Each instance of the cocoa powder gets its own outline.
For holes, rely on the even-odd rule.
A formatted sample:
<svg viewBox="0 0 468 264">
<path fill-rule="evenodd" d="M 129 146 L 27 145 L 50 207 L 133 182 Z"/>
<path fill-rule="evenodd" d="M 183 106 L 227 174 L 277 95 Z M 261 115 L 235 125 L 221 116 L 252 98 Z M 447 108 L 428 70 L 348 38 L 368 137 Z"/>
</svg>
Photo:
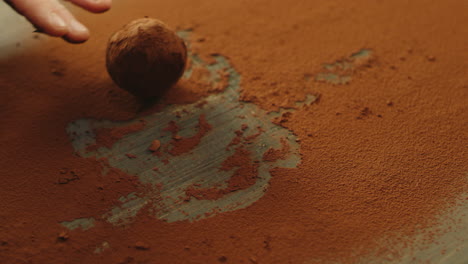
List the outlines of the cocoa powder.
<svg viewBox="0 0 468 264">
<path fill-rule="evenodd" d="M 126 135 L 142 130 L 145 126 L 145 121 L 140 121 L 133 124 L 126 126 L 122 127 L 110 128 L 99 128 L 94 131 L 96 143 L 87 147 L 87 151 L 94 151 L 102 147 L 106 147 L 106 148 L 110 149 L 115 143 Z"/>
<path fill-rule="evenodd" d="M 116 2 L 111 12 L 95 17 L 77 10 L 76 15 L 90 26 L 94 36 L 88 43 L 74 47 L 44 37 L 28 40 L 41 46 L 0 62 L 0 158 L 1 162 L 0 203 L 0 263 L 334 263 L 355 263 L 371 257 L 378 263 L 382 258 L 393 254 L 398 263 L 398 257 L 391 244 L 401 243 L 409 248 L 415 247 L 414 235 L 438 224 L 440 216 L 448 212 L 467 189 L 467 99 L 466 7 L 462 1 L 448 0 L 443 3 L 422 1 L 343 1 L 222 1 L 208 0 L 197 2 L 186 0 L 162 1 L 141 0 L 137 2 Z M 130 95 L 115 86 L 106 73 L 104 57 L 107 37 L 123 23 L 149 14 L 181 29 L 192 28 L 194 39 L 205 39 L 193 44 L 192 49 L 206 56 L 215 52 L 227 56 L 242 76 L 242 99 L 256 104 L 268 111 L 277 111 L 280 107 L 293 107 L 308 94 L 321 94 L 320 103 L 297 108 L 281 120 L 280 125 L 289 129 L 300 138 L 301 163 L 298 168 L 273 168 L 271 181 L 263 197 L 251 206 L 198 221 L 168 223 L 158 220 L 148 211 L 140 210 L 132 224 L 117 227 L 97 217 L 91 230 L 66 230 L 59 222 L 101 216 L 124 195 L 142 189 L 135 177 L 113 168 L 101 175 L 106 160 L 76 157 L 65 129 L 71 121 L 82 118 L 129 120 L 138 117 L 143 106 Z M 376 56 L 371 63 L 352 73 L 352 79 L 345 85 L 333 85 L 306 77 L 323 72 L 323 64 L 344 59 L 362 48 L 371 48 Z M 206 86 L 185 85 L 168 92 L 168 101 L 181 104 L 194 101 L 210 93 Z M 63 168 L 75 171 L 79 179 L 58 184 Z M 50 61 L 58 61 L 66 73 L 60 76 L 51 73 Z M 435 242 L 442 231 L 427 234 L 427 243 Z M 97 254 L 93 251 L 105 241 L 109 248 Z M 230 147 L 239 148 L 240 140 Z M 103 145 L 112 146 L 114 139 Z"/>
<path fill-rule="evenodd" d="M 172 147 L 168 151 L 171 155 L 176 156 L 191 151 L 194 147 L 198 145 L 202 137 L 212 129 L 212 127 L 206 120 L 205 116 L 201 115 L 199 118 L 199 122 L 197 126 L 198 131 L 194 136 L 186 138 L 177 135 L 179 128 L 172 121 L 169 125 L 167 130 L 172 132 L 173 138 L 170 143 Z"/>
</svg>

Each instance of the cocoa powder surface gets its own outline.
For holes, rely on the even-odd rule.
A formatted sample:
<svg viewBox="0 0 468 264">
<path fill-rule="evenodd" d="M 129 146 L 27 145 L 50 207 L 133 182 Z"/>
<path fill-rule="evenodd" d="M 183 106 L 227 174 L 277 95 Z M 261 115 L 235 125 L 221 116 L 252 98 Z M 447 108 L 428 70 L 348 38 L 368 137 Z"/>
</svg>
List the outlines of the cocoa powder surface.
<svg viewBox="0 0 468 264">
<path fill-rule="evenodd" d="M 142 130 L 145 126 L 145 122 L 140 121 L 130 125 L 122 127 L 116 128 L 99 128 L 92 131 L 95 135 L 95 144 L 91 145 L 87 147 L 87 151 L 91 151 L 99 149 L 101 147 L 105 147 L 109 149 L 119 140 L 123 138 L 126 135 Z"/>
<path fill-rule="evenodd" d="M 468 8 L 463 1 L 448 0 L 443 2 L 411 1 L 265 1 L 185 1 L 142 1 L 116 2 L 113 11 L 96 17 L 77 10 L 77 15 L 92 29 L 93 37 L 87 44 L 73 46 L 41 36 L 30 41 L 39 42 L 39 47 L 0 63 L 0 155 L 2 180 L 0 184 L 0 263 L 327 263 L 331 262 L 354 263 L 368 256 L 388 256 L 394 249 L 380 243 L 381 240 L 413 246 L 413 235 L 439 223 L 437 218 L 451 209 L 459 196 L 467 191 L 467 75 L 466 29 Z M 180 29 L 192 28 L 194 35 L 204 39 L 191 47 L 202 54 L 218 53 L 227 56 L 242 76 L 242 98 L 270 111 L 288 107 L 312 93 L 321 95 L 319 103 L 293 110 L 280 124 L 294 132 L 300 139 L 301 163 L 297 169 L 276 168 L 271 171 L 273 177 L 264 196 L 250 207 L 194 222 L 163 223 L 141 210 L 132 224 L 120 228 L 98 219 L 93 229 L 67 231 L 58 223 L 78 218 L 100 216 L 120 197 L 140 188 L 134 177 L 112 168 L 106 175 L 100 175 L 106 160 L 86 159 L 76 156 L 65 130 L 68 123 L 79 118 L 126 120 L 138 118 L 144 108 L 134 97 L 116 87 L 106 74 L 104 58 L 107 37 L 125 22 L 146 15 L 156 17 Z M 372 48 L 376 58 L 369 66 L 355 72 L 348 85 L 332 85 L 305 78 L 321 71 L 324 64 L 342 59 L 362 48 Z M 206 88 L 191 85 L 179 88 L 183 97 L 171 96 L 172 103 L 186 103 L 209 94 Z M 63 75 L 52 74 L 51 61 L 66 69 Z M 97 255 L 93 250 L 107 241 L 110 248 Z M 146 250 L 135 248 L 141 244 Z"/>
</svg>

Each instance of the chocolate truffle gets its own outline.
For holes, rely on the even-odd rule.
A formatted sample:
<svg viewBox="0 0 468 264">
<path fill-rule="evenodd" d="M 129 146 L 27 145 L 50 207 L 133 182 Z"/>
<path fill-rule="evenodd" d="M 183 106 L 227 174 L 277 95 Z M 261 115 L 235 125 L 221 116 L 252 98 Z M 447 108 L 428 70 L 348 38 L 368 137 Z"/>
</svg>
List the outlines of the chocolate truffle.
<svg viewBox="0 0 468 264">
<path fill-rule="evenodd" d="M 172 86 L 177 82 L 184 72 L 187 56 L 187 50 L 184 42 L 174 31 L 170 29 L 162 22 L 158 20 L 150 18 L 142 18 L 131 22 L 112 35 L 108 44 L 106 58 L 106 63 L 107 69 L 111 77 L 118 86 L 139 97 L 160 97 Z"/>
</svg>

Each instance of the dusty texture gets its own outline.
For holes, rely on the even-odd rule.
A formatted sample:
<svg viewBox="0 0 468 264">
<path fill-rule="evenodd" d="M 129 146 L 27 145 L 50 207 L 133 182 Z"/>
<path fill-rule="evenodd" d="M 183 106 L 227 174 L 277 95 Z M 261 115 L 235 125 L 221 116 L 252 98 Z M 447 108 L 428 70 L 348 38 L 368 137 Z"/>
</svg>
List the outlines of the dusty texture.
<svg viewBox="0 0 468 264">
<path fill-rule="evenodd" d="M 414 234 L 436 224 L 438 216 L 448 211 L 460 195 L 467 191 L 467 121 L 468 54 L 466 50 L 468 11 L 465 1 L 372 1 L 368 0 L 298 1 L 257 0 L 253 1 L 184 0 L 164 1 L 143 0 L 137 1 L 118 1 L 110 13 L 97 17 L 78 12 L 78 16 L 90 25 L 94 38 L 82 46 L 71 47 L 58 40 L 31 39 L 42 43 L 42 47 L 0 63 L 0 176 L 0 263 L 7 263 L 276 263 L 355 263 L 361 258 L 371 256 L 391 256 L 395 251 L 380 240 L 412 246 Z M 182 29 L 193 28 L 193 49 L 202 54 L 219 53 L 228 57 L 242 76 L 242 98 L 271 111 L 284 107 L 293 107 L 309 93 L 321 93 L 320 103 L 299 108 L 282 117 L 279 124 L 292 130 L 300 139 L 302 162 L 297 169 L 272 169 L 273 178 L 264 196 L 250 207 L 199 221 L 166 223 L 155 219 L 142 211 L 131 225 L 119 227 L 97 220 L 94 229 L 66 231 L 58 222 L 102 215 L 117 198 L 137 188 L 132 176 L 113 169 L 103 176 L 100 172 L 106 161 L 76 157 L 64 128 L 70 121 L 85 117 L 119 120 L 138 118 L 143 107 L 130 95 L 115 87 L 106 73 L 104 58 L 107 36 L 122 23 L 146 15 L 157 17 Z M 323 64 L 345 59 L 362 48 L 372 49 L 376 57 L 369 65 L 358 69 L 346 85 L 333 85 L 307 77 L 323 72 Z M 183 103 L 194 99 L 190 95 L 202 93 L 206 87 L 182 85 L 179 89 L 181 96 L 171 96 L 172 102 Z M 109 247 L 98 255 L 93 251 L 105 241 Z M 55 68 L 65 68 L 64 74 L 56 75 L 50 65 L 53 60 Z M 437 236 L 428 236 L 430 243 Z"/>
<path fill-rule="evenodd" d="M 168 151 L 171 155 L 176 156 L 191 151 L 194 147 L 198 145 L 202 137 L 211 130 L 211 126 L 206 120 L 205 116 L 201 115 L 199 118 L 199 122 L 197 126 L 198 131 L 194 136 L 186 138 L 182 137 L 177 134 L 179 129 L 175 123 L 171 122 L 168 126 L 167 130 L 172 133 L 172 139 L 170 143 L 171 147 Z"/>
<path fill-rule="evenodd" d="M 95 140 L 97 141 L 93 144 L 87 147 L 87 150 L 90 151 L 96 150 L 102 147 L 111 148 L 115 143 L 126 135 L 141 130 L 145 127 L 145 122 L 141 121 L 132 124 L 124 127 L 114 128 L 99 128 L 92 132 L 95 134 Z"/>
<path fill-rule="evenodd" d="M 258 163 L 254 163 L 250 155 L 249 151 L 241 147 L 240 147 L 235 150 L 234 154 L 230 156 L 225 160 L 224 160 L 220 169 L 222 171 L 227 171 L 234 170 L 233 174 L 227 182 L 227 186 L 224 188 L 210 187 L 212 188 L 200 188 L 197 186 L 190 186 L 186 191 L 187 199 L 193 197 L 200 200 L 215 200 L 220 198 L 227 194 L 250 187 L 255 183 L 258 176 Z"/>
<path fill-rule="evenodd" d="M 183 40 L 179 37 L 161 21 L 150 18 L 142 18 L 133 21 L 126 25 L 111 36 L 108 45 L 106 59 L 107 70 L 112 78 L 118 86 L 140 97 L 159 97 L 165 93 L 182 75 L 184 71 L 187 58 L 187 51 Z"/>
</svg>

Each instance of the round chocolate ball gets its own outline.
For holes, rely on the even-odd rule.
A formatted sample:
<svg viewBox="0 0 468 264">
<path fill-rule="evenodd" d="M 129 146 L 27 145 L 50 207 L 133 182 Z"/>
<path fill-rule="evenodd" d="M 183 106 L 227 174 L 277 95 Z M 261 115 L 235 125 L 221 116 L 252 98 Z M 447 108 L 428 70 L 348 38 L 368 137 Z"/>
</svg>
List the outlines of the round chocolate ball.
<svg viewBox="0 0 468 264">
<path fill-rule="evenodd" d="M 131 22 L 112 35 L 108 44 L 106 58 L 106 63 L 107 69 L 111 77 L 118 86 L 139 97 L 158 97 L 162 95 L 172 86 L 177 82 L 184 72 L 187 58 L 187 50 L 184 42 L 174 31 L 170 29 L 162 22 L 158 20 L 150 18 L 142 18 Z"/>
</svg>

